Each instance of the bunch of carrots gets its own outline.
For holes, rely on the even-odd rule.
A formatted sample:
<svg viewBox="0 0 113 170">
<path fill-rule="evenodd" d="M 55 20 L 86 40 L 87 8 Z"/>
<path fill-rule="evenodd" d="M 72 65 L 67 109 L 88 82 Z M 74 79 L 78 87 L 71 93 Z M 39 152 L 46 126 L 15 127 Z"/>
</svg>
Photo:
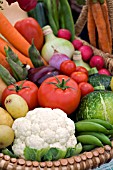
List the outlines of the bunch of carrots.
<svg viewBox="0 0 113 170">
<path fill-rule="evenodd" d="M 33 67 L 33 65 L 29 57 L 29 55 L 28 51 L 31 45 L 27 41 L 14 27 L 2 13 L 0 11 L 0 33 L 2 36 L 0 36 L 0 64 L 6 68 L 10 71 L 10 67 L 7 61 L 6 60 L 5 52 L 4 47 L 9 47 L 7 46 L 11 47 L 11 48 L 15 53 L 23 64 L 27 64 L 31 66 L 29 67 Z M 2 38 L 3 35 L 4 38 Z"/>
<path fill-rule="evenodd" d="M 88 7 L 88 15 L 87 26 L 88 32 L 90 43 L 90 44 L 106 53 L 112 53 L 112 39 L 110 23 L 109 18 L 108 9 L 106 0 L 89 0 Z"/>
</svg>

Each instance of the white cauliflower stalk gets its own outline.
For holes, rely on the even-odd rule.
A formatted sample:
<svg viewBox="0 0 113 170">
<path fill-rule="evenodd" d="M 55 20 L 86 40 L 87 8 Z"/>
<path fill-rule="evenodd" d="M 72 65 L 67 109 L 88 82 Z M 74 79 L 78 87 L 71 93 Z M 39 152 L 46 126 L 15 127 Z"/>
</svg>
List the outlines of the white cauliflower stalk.
<svg viewBox="0 0 113 170">
<path fill-rule="evenodd" d="M 15 120 L 12 127 L 15 133 L 15 139 L 12 148 L 13 152 L 18 156 L 20 156 L 24 158 L 24 151 L 25 147 L 28 147 L 33 148 L 39 150 L 43 148 L 47 148 L 48 147 L 52 148 L 52 147 L 61 149 L 62 150 L 67 150 L 67 148 L 72 147 L 76 147 L 74 146 L 78 143 L 77 142 L 75 135 L 75 126 L 73 121 L 69 118 L 68 118 L 66 113 L 59 109 L 43 108 L 36 108 L 35 110 L 29 111 L 25 117 L 22 117 Z"/>
</svg>

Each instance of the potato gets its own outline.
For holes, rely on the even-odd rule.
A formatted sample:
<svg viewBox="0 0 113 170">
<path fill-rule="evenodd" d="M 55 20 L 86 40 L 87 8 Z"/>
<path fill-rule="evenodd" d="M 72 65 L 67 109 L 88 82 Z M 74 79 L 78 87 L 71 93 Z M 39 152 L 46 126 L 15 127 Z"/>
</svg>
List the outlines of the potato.
<svg viewBox="0 0 113 170">
<path fill-rule="evenodd" d="M 0 102 L 1 104 L 1 100 L 2 94 L 4 90 L 7 86 L 4 81 L 0 78 Z"/>
<path fill-rule="evenodd" d="M 0 125 L 0 149 L 5 148 L 12 144 L 12 143 L 14 140 L 14 132 L 12 128 L 6 125 Z"/>
<path fill-rule="evenodd" d="M 26 115 L 26 114 L 29 110 L 27 102 L 22 97 L 17 94 L 11 94 L 7 96 L 4 103 L 7 111 L 9 112 L 14 119 L 21 117 L 27 116 Z"/>
</svg>

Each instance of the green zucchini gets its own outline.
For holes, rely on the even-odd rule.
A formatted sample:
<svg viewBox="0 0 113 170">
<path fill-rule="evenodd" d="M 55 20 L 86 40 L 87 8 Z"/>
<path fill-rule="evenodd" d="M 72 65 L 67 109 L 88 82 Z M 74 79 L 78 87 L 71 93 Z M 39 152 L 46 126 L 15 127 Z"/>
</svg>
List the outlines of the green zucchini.
<svg viewBox="0 0 113 170">
<path fill-rule="evenodd" d="M 45 27 L 43 26 L 47 25 L 48 22 L 47 19 L 45 12 L 45 7 L 43 2 L 38 2 L 36 6 L 33 10 L 28 11 L 28 16 L 31 17 L 35 18 L 37 20 L 41 27 Z"/>
<path fill-rule="evenodd" d="M 101 89 L 102 85 L 105 89 L 106 90 L 111 90 L 110 84 L 112 76 L 110 76 L 99 74 L 98 73 L 96 74 L 90 75 L 88 81 L 95 89 Z"/>
</svg>

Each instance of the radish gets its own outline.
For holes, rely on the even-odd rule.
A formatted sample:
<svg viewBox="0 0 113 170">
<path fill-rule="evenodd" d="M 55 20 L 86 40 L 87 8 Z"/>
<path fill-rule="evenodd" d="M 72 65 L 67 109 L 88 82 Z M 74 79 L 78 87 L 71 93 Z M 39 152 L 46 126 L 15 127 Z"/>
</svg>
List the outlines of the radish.
<svg viewBox="0 0 113 170">
<path fill-rule="evenodd" d="M 98 73 L 100 74 L 104 74 L 110 76 L 111 75 L 109 71 L 110 70 L 105 69 L 107 68 L 103 68 L 99 70 Z"/>
<path fill-rule="evenodd" d="M 102 69 L 104 66 L 104 60 L 102 56 L 96 55 L 91 58 L 89 63 L 90 67 L 96 67 L 98 71 L 99 70 Z"/>
<path fill-rule="evenodd" d="M 71 32 L 67 29 L 59 29 L 57 35 L 59 38 L 63 38 L 67 40 L 70 40 L 71 38 Z"/>
<path fill-rule="evenodd" d="M 84 61 L 88 62 L 91 58 L 93 55 L 93 51 L 91 47 L 87 45 L 84 45 L 80 47 L 79 50 L 81 52 L 82 58 Z"/>
<path fill-rule="evenodd" d="M 82 41 L 75 39 L 72 41 L 73 47 L 74 45 L 75 50 L 79 50 L 79 48 L 83 46 L 83 45 Z"/>
</svg>

